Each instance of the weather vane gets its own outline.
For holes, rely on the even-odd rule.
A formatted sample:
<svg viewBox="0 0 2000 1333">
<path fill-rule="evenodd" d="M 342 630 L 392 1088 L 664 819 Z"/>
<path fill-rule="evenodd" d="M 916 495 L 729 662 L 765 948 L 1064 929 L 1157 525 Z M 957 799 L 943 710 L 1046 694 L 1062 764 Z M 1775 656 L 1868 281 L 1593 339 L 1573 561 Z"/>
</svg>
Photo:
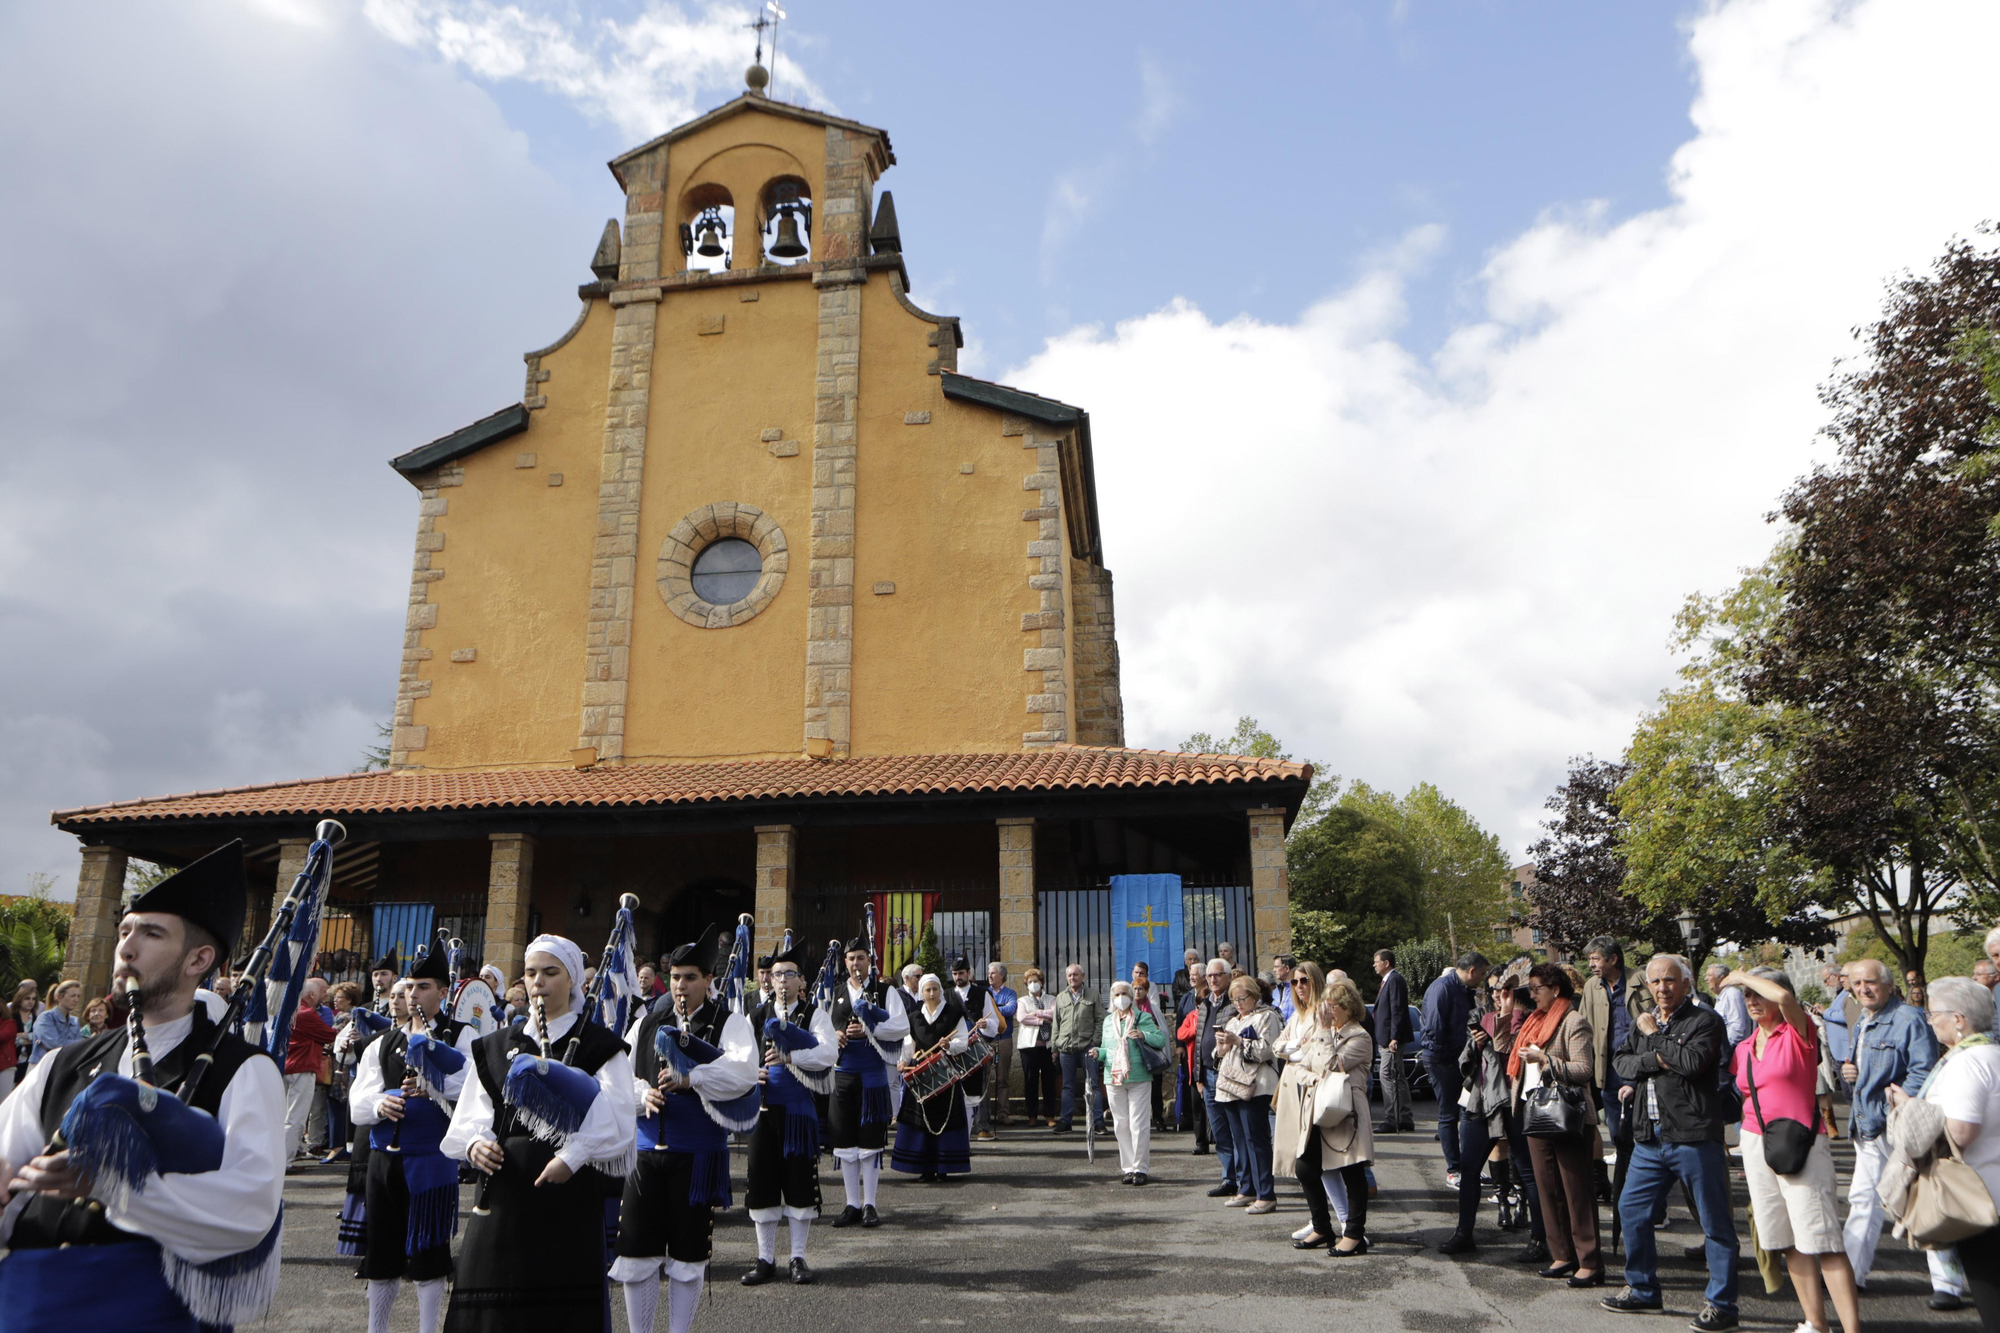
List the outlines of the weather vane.
<svg viewBox="0 0 2000 1333">
<path fill-rule="evenodd" d="M 771 33 L 772 54 L 769 84 L 772 96 L 774 94 L 777 59 L 777 31 L 780 21 L 787 17 L 786 11 L 773 0 L 767 0 L 763 11 L 754 23 L 745 26 L 757 31 L 755 63 L 761 65 L 763 60 L 762 45 L 765 29 L 769 29 Z"/>
</svg>

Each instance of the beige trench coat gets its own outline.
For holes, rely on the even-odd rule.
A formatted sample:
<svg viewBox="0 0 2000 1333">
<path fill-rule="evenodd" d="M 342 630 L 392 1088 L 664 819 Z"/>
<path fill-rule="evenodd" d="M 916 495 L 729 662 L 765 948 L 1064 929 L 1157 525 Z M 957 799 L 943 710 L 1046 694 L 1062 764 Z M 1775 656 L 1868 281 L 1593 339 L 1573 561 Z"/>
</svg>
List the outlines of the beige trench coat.
<svg viewBox="0 0 2000 1333">
<path fill-rule="evenodd" d="M 1273 1144 L 1273 1174 L 1294 1175 L 1297 1158 L 1306 1144 L 1305 1134 L 1315 1132 L 1321 1136 L 1321 1169 L 1330 1170 L 1372 1162 L 1372 1122 L 1366 1087 L 1374 1055 L 1373 1039 L 1366 1028 L 1355 1022 L 1330 1033 L 1314 1024 L 1289 1030 L 1295 1053 L 1290 1057 L 1274 1106 L 1278 1119 Z M 1335 1070 L 1347 1072 L 1355 1113 L 1333 1130 L 1317 1130 L 1312 1124 L 1313 1097 L 1322 1075 Z"/>
</svg>

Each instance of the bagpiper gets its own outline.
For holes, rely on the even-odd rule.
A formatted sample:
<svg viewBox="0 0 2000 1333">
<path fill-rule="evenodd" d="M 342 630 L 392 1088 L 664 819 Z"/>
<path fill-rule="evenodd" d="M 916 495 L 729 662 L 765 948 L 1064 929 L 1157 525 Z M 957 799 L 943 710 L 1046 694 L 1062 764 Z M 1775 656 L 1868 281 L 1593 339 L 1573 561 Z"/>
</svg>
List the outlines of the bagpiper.
<svg viewBox="0 0 2000 1333">
<path fill-rule="evenodd" d="M 884 980 L 871 981 L 872 955 L 866 939 L 858 937 L 844 944 L 845 979 L 836 989 L 829 1016 L 840 1049 L 829 1110 L 830 1144 L 842 1170 L 845 1207 L 832 1224 L 838 1229 L 859 1224 L 871 1228 L 881 1224 L 876 1200 L 889 1123 L 892 1119 L 891 1076 L 909 1028 L 908 1012 L 899 989 Z"/>
<path fill-rule="evenodd" d="M 805 999 L 805 950 L 801 943 L 771 957 L 772 998 L 752 1011 L 751 1024 L 757 1043 L 764 1102 L 749 1144 L 746 1205 L 756 1231 L 758 1258 L 740 1282 L 757 1286 L 775 1277 L 776 1236 L 779 1219 L 787 1220 L 791 1241 L 790 1278 L 796 1284 L 810 1284 L 814 1278 L 805 1256 L 812 1221 L 819 1215 L 818 1159 L 820 1155 L 817 1110 L 811 1093 L 832 1083 L 825 1075 L 837 1061 L 838 1045 L 830 1018 Z"/>
<path fill-rule="evenodd" d="M 608 1300 L 604 1207 L 615 1178 L 630 1174 L 636 1149 L 632 1069 L 621 1040 L 585 1015 L 583 952 L 567 938 L 544 934 L 529 943 L 524 961 L 532 1014 L 524 1026 L 503 1028 L 474 1042 L 472 1065 L 441 1149 L 485 1174 L 472 1217 L 468 1218 L 445 1323 L 445 1333 L 603 1333 Z M 558 1133 L 548 1129 L 553 1112 L 538 1100 L 549 1094 L 549 1064 L 570 1076 L 558 1092 L 572 1096 L 575 1081 L 594 1086 L 574 1128 Z M 578 1044 L 573 1060 L 562 1060 L 574 1033 Z"/>
<path fill-rule="evenodd" d="M 38 1063 L 0 1108 L 0 1153 L 13 1194 L 34 1190 L 4 1213 L 6 1256 L 0 1263 L 0 1321 L 12 1333 L 69 1333 L 78 1329 L 194 1333 L 203 1325 L 254 1321 L 276 1292 L 286 1144 L 284 1087 L 277 1063 L 238 1036 L 220 1033 L 194 993 L 242 929 L 248 893 L 241 842 L 232 842 L 163 880 L 134 900 L 120 921 L 114 978 L 133 998 L 132 1021 L 62 1048 Z M 87 1173 L 66 1149 L 50 1152 L 73 1102 L 100 1094 L 146 1136 L 158 1168 L 133 1181 L 110 1169 Z M 213 1055 L 188 1108 L 173 1095 L 204 1053 Z M 136 1073 L 160 1091 L 156 1096 L 131 1082 Z"/>
<path fill-rule="evenodd" d="M 443 1153 L 441 1144 L 466 1079 L 476 1033 L 441 1013 L 449 977 L 444 949 L 434 948 L 413 966 L 401 987 L 406 1016 L 401 1024 L 367 1044 L 357 1067 L 349 1104 L 356 1125 L 366 1127 L 370 1151 L 366 1182 L 365 1247 L 356 1275 L 368 1281 L 368 1333 L 388 1333 L 401 1278 L 416 1286 L 420 1333 L 436 1333 L 452 1265 L 451 1243 L 458 1229 L 458 1163 Z"/>
<path fill-rule="evenodd" d="M 668 956 L 670 993 L 628 1032 L 638 1110 L 636 1166 L 624 1185 L 611 1278 L 622 1285 L 630 1333 L 651 1333 L 663 1270 L 668 1282 L 668 1333 L 687 1333 L 698 1307 L 712 1253 L 713 1209 L 732 1205 L 728 1132 L 755 1126 L 758 1082 L 757 1046 L 748 1018 L 732 1011 L 714 988 L 717 934 L 712 927 Z"/>
<path fill-rule="evenodd" d="M 402 970 L 394 952 L 378 959 L 370 970 L 371 995 L 365 1006 L 357 1010 L 342 1029 L 333 1049 L 336 1057 L 354 1056 L 357 1068 L 370 1043 L 384 1035 L 388 1027 L 405 1015 L 392 1013 L 392 993 Z M 349 1161 L 345 1193 L 336 1231 L 336 1255 L 359 1258 L 366 1252 L 366 1199 L 369 1151 L 369 1135 L 355 1134 Z M 354 1103 L 352 1086 L 348 1091 L 350 1118 Z"/>
</svg>

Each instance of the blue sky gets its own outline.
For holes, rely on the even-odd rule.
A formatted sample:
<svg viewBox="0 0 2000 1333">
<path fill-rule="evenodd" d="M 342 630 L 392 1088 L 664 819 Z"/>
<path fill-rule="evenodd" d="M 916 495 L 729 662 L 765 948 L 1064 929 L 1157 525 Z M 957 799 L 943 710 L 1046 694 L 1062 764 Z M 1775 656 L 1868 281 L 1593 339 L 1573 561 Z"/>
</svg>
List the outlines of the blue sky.
<svg viewBox="0 0 2000 1333">
<path fill-rule="evenodd" d="M 1308 6 L 887 6 L 795 0 L 776 91 L 888 129 L 902 161 L 891 173 L 918 302 L 965 319 L 969 368 L 1089 407 L 1118 616 L 1129 742 L 1162 747 L 1253 713 L 1301 755 L 1382 788 L 1434 781 L 1521 853 L 1569 755 L 1618 753 L 1675 670 L 1665 640 L 1683 597 L 1725 587 L 1769 550 L 1775 497 L 1820 458 L 1818 388 L 1880 305 L 1882 284 L 1996 213 L 2000 159 L 1965 151 L 1956 127 L 1984 123 L 2000 9 L 1988 0 L 1706 0 L 1698 5 L 1434 3 L 1412 0 Z M 392 708 L 416 497 L 384 461 L 518 396 L 522 355 L 567 329 L 604 219 L 622 211 L 605 160 L 740 91 L 751 7 L 658 0 L 107 0 L 101 5 L 0 6 L 0 350 L 9 402 L 0 420 L 0 892 L 74 873 L 75 843 L 46 827 L 50 808 L 348 770 Z"/>
</svg>

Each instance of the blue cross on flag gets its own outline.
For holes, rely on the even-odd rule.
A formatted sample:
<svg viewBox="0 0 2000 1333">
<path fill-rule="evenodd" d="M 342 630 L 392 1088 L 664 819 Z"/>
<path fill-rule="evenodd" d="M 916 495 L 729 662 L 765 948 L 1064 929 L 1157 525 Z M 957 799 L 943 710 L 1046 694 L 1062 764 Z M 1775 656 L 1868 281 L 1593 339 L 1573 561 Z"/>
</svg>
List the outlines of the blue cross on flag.
<svg viewBox="0 0 2000 1333">
<path fill-rule="evenodd" d="M 1171 874 L 1113 876 L 1110 880 L 1111 922 L 1115 975 L 1111 980 L 1128 979 L 1133 963 L 1145 961 L 1156 986 L 1168 986 L 1180 965 L 1183 949 L 1183 910 L 1181 877 Z"/>
</svg>

